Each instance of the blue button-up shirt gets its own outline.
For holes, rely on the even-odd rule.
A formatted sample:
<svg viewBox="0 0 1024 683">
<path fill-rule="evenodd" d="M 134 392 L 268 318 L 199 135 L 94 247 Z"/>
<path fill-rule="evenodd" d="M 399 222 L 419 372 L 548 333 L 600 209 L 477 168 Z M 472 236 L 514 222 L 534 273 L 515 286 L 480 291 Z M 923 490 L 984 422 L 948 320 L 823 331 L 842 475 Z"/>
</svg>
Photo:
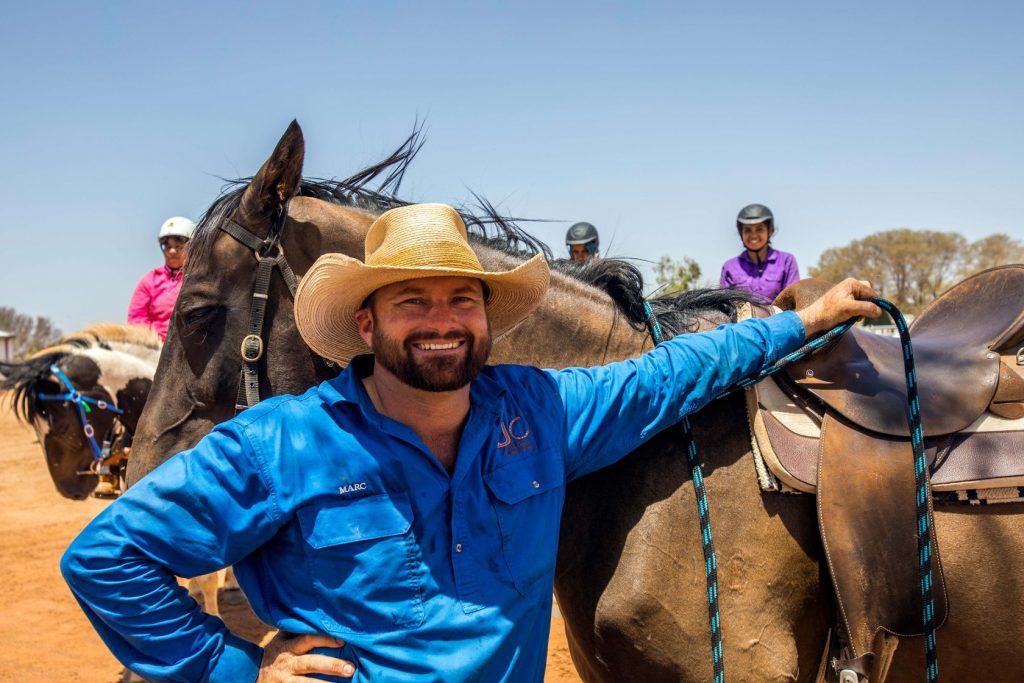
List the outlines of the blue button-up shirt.
<svg viewBox="0 0 1024 683">
<path fill-rule="evenodd" d="M 151 681 L 250 682 L 257 677 L 261 648 L 230 633 L 221 620 L 203 613 L 173 577 L 201 575 L 231 564 L 256 614 L 267 623 L 294 633 L 325 633 L 347 641 L 345 647 L 319 651 L 355 662 L 355 681 L 543 681 L 558 533 L 566 482 L 616 461 L 659 431 L 701 407 L 740 378 L 794 349 L 805 336 L 797 315 L 786 313 L 668 341 L 640 358 L 596 368 L 553 371 L 511 365 L 486 367 L 470 386 L 470 409 L 451 476 L 410 428 L 377 412 L 359 380 L 368 363 L 355 362 L 337 377 L 300 395 L 271 398 L 215 429 L 195 447 L 168 460 L 101 513 L 70 546 L 60 563 L 64 576 L 99 634 L 121 662 Z"/>
</svg>

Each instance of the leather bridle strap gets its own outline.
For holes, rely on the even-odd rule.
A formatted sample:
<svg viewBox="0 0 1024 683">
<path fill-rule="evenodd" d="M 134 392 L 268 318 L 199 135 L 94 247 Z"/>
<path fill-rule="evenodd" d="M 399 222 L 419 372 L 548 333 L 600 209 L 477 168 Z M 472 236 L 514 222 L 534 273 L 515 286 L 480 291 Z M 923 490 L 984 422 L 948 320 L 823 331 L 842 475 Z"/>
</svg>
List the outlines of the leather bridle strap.
<svg viewBox="0 0 1024 683">
<path fill-rule="evenodd" d="M 265 343 L 262 334 L 270 284 L 274 266 L 278 267 L 293 299 L 297 288 L 298 281 L 287 261 L 279 239 L 263 240 L 228 218 L 219 228 L 253 250 L 258 262 L 247 332 L 240 345 L 240 353 L 243 363 L 236 402 L 236 414 L 260 401 L 259 374 L 259 362 L 264 354 Z M 283 221 L 288 212 L 285 206 L 279 217 L 279 221 Z"/>
<path fill-rule="evenodd" d="M 54 362 L 50 367 L 50 371 L 64 386 L 67 391 L 60 394 L 40 393 L 36 395 L 39 400 L 69 402 L 74 405 L 83 429 L 83 433 L 90 447 L 94 463 L 102 463 L 109 455 L 110 445 L 109 440 L 105 437 L 103 448 L 98 444 L 95 437 L 95 431 L 88 419 L 87 414 L 91 412 L 90 405 L 102 410 L 114 412 L 116 421 L 118 416 L 123 414 L 123 410 L 108 402 L 85 395 L 78 391 L 66 375 Z"/>
</svg>

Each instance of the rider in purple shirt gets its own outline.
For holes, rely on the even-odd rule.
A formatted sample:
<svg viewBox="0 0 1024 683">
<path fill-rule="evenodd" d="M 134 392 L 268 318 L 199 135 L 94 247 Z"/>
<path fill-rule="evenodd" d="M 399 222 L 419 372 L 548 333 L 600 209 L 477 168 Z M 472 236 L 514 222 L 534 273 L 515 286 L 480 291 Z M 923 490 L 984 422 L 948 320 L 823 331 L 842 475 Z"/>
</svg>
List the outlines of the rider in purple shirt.
<svg viewBox="0 0 1024 683">
<path fill-rule="evenodd" d="M 722 268 L 719 287 L 744 289 L 769 303 L 786 287 L 800 279 L 798 266 L 794 255 L 771 248 L 770 240 L 775 231 L 773 214 L 765 205 L 752 204 L 742 208 L 737 217 L 737 228 L 745 248 L 741 254 L 727 261 Z"/>
</svg>

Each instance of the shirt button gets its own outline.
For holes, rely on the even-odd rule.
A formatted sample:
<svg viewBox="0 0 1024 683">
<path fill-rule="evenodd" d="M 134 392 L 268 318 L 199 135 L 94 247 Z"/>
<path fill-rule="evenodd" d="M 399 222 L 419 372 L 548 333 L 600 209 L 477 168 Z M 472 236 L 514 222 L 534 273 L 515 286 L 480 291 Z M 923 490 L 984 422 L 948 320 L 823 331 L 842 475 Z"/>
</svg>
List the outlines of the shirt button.
<svg viewBox="0 0 1024 683">
<path fill-rule="evenodd" d="M 455 550 L 457 553 L 461 553 L 463 549 L 463 547 L 461 543 L 457 543 L 455 546 Z"/>
<path fill-rule="evenodd" d="M 538 481 L 534 480 L 532 483 L 533 488 L 538 489 L 540 488 L 540 485 Z"/>
</svg>

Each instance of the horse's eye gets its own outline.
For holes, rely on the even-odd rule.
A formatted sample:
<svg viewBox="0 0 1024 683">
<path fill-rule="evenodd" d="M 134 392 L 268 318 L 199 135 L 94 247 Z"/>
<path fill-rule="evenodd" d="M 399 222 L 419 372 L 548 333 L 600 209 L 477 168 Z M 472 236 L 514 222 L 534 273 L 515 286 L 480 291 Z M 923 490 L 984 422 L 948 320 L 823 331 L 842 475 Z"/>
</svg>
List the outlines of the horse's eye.
<svg viewBox="0 0 1024 683">
<path fill-rule="evenodd" d="M 202 325 L 208 325 L 220 310 L 218 306 L 200 306 L 181 311 L 179 316 L 186 330 L 193 330 Z"/>
</svg>

